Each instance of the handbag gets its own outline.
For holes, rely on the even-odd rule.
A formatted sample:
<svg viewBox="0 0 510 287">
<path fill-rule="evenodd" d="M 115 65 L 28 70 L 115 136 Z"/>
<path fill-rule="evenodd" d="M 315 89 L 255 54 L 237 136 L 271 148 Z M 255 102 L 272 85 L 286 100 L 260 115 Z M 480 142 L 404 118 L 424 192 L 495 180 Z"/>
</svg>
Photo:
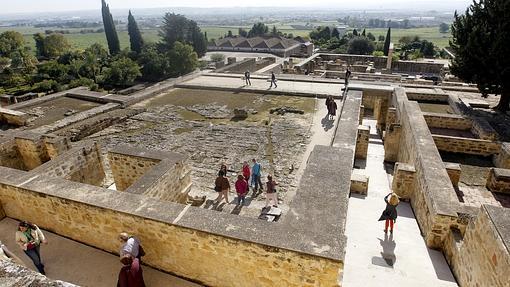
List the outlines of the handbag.
<svg viewBox="0 0 510 287">
<path fill-rule="evenodd" d="M 29 250 L 34 249 L 37 245 L 35 243 L 31 242 L 30 241 L 27 245 L 27 250 Z"/>
</svg>

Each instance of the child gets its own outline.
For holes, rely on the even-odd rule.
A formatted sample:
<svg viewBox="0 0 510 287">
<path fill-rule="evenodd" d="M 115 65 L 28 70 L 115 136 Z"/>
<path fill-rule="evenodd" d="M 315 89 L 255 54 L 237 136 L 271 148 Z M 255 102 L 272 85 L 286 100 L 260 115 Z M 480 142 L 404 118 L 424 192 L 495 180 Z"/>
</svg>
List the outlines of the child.
<svg viewBox="0 0 510 287">
<path fill-rule="evenodd" d="M 385 220 L 385 227 L 384 232 L 387 233 L 388 229 L 388 225 L 390 228 L 390 233 L 393 233 L 394 223 L 396 221 L 397 215 L 397 210 L 396 208 L 399 203 L 399 199 L 397 195 L 395 193 L 391 193 L 387 195 L 386 195 L 384 199 L 386 203 L 386 207 L 381 216 L 379 219 L 379 221 Z"/>
<path fill-rule="evenodd" d="M 245 201 L 245 197 L 248 191 L 248 182 L 245 180 L 243 175 L 239 174 L 237 180 L 235 184 L 236 192 L 238 195 L 238 205 L 244 205 Z"/>
</svg>

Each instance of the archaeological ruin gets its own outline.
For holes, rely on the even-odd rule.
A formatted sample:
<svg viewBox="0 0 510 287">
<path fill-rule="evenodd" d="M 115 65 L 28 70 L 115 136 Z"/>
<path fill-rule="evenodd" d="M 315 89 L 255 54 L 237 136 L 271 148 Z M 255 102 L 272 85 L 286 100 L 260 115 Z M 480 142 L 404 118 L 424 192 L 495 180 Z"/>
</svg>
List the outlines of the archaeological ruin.
<svg viewBox="0 0 510 287">
<path fill-rule="evenodd" d="M 490 110 L 497 100 L 494 96 L 483 100 L 475 87 L 445 78 L 448 69 L 443 64 L 424 62 L 391 62 L 391 58 L 318 53 L 309 58 L 233 59 L 215 71 L 202 71 L 122 93 L 93 92 L 81 87 L 0 107 L 0 241 L 26 259 L 13 240 L 17 221 L 31 221 L 53 237 L 48 246 L 42 246 L 48 278 L 34 273 L 31 262 L 0 261 L 0 284 L 18 282 L 35 286 L 112 286 L 117 278 L 89 269 L 83 274 L 69 271 L 75 256 L 94 257 L 88 264 L 102 266 L 98 258 L 119 255 L 118 234 L 124 231 L 139 237 L 146 252 L 142 262 L 150 269 L 145 277 L 170 276 L 174 283 L 155 283 L 151 286 L 379 286 L 382 273 L 398 286 L 510 286 L 510 131 L 507 118 Z M 214 182 L 221 164 L 226 164 L 232 187 L 244 163 L 256 158 L 261 164 L 263 177 L 272 174 L 278 184 L 278 207 L 265 208 L 265 193 L 249 192 L 245 206 L 237 205 L 234 189 L 229 193 L 229 203 L 215 204 Z M 385 205 L 383 197 L 393 191 L 401 198 L 394 234 L 383 233 L 383 223 L 377 221 Z M 57 241 L 92 250 L 60 257 Z M 333 120 L 328 118 L 325 99 L 331 95 L 339 107 Z M 278 88 L 268 89 L 270 72 L 277 72 Z M 246 86 L 241 78 L 245 70 L 252 71 L 252 85 Z M 348 86 L 344 86 L 344 74 L 349 64 L 353 72 Z"/>
</svg>

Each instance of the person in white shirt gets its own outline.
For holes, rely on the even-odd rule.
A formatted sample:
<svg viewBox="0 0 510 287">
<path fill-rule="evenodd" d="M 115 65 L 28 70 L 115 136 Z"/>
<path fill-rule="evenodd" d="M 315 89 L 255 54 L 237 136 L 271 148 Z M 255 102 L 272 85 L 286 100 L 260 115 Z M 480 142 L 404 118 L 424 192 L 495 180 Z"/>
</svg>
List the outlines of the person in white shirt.
<svg viewBox="0 0 510 287">
<path fill-rule="evenodd" d="M 132 256 L 134 258 L 138 258 L 139 260 L 141 256 L 143 256 L 140 251 L 140 240 L 133 236 L 130 236 L 126 233 L 124 232 L 119 234 L 119 239 L 122 244 L 119 254 L 120 254 L 120 258 L 128 254 Z"/>
</svg>

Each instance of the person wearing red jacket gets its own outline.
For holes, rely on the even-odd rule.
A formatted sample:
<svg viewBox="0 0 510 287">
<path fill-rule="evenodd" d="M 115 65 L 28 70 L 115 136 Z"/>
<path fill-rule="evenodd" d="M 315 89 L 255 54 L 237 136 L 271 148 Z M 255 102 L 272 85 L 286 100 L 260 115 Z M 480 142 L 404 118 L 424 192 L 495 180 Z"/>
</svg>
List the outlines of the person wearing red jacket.
<svg viewBox="0 0 510 287">
<path fill-rule="evenodd" d="M 244 161 L 242 171 L 243 176 L 246 181 L 249 182 L 249 179 L 251 174 L 250 167 L 247 161 Z"/>
<path fill-rule="evenodd" d="M 236 193 L 238 194 L 238 205 L 244 205 L 245 201 L 246 194 L 248 193 L 248 183 L 245 179 L 244 176 L 239 174 L 238 177 L 238 178 L 235 184 Z"/>
</svg>

